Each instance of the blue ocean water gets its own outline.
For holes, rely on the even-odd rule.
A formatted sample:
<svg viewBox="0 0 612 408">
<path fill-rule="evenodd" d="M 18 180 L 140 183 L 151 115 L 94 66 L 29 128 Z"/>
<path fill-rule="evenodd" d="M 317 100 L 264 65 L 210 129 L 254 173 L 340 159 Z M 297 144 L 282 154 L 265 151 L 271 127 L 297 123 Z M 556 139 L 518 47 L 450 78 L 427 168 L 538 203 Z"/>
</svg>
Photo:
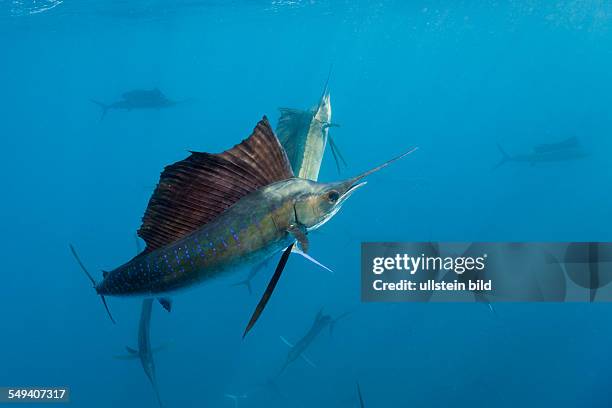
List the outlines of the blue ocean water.
<svg viewBox="0 0 612 408">
<path fill-rule="evenodd" d="M 139 362 L 116 360 L 126 345 L 135 346 L 140 307 L 139 299 L 108 298 L 118 325 L 113 325 L 67 247 L 72 242 L 96 278 L 135 255 L 135 233 L 163 166 L 184 158 L 189 150 L 219 152 L 244 139 L 264 114 L 275 124 L 279 107 L 309 108 L 318 102 L 329 70 L 333 118 L 342 127 L 330 129 L 349 165 L 339 175 L 327 151 L 319 180 L 329 181 L 357 174 L 416 145 L 420 150 L 372 177 L 311 240 L 311 254 L 336 271 L 331 275 L 296 257 L 291 259 L 270 304 L 252 333 L 243 341 L 242 332 L 272 272 L 266 270 L 254 280 L 254 294 L 232 286 L 245 271 L 177 295 L 171 314 L 154 305 L 151 342 L 172 345 L 155 356 L 161 397 L 166 407 L 233 407 L 226 394 L 247 394 L 240 407 L 359 407 L 355 383 L 360 382 L 366 407 L 607 406 L 611 405 L 610 308 L 607 304 L 496 304 L 497 317 L 479 304 L 365 304 L 360 302 L 359 250 L 361 241 L 523 241 L 612 240 L 609 204 L 612 200 L 610 156 L 612 149 L 612 4 L 594 0 L 526 1 L 195 1 L 3 0 L 0 4 L 0 166 L 3 177 L 0 209 L 2 269 L 0 359 L 0 386 L 70 386 L 74 407 L 158 406 Z M 307 351 L 316 368 L 298 359 L 276 380 L 277 390 L 261 385 L 276 376 L 289 351 L 279 336 L 295 342 L 306 332 L 320 308 L 333 316 L 353 312 L 338 324 L 332 337 L 324 331 Z M 575 136 L 590 154 L 582 160 L 540 164 L 510 162 L 492 170 L 501 157 L 497 143 L 513 154 Z M 172 99 L 192 101 L 169 109 L 109 112 L 103 120 L 91 99 L 113 102 L 125 91 L 158 87 Z"/>
</svg>

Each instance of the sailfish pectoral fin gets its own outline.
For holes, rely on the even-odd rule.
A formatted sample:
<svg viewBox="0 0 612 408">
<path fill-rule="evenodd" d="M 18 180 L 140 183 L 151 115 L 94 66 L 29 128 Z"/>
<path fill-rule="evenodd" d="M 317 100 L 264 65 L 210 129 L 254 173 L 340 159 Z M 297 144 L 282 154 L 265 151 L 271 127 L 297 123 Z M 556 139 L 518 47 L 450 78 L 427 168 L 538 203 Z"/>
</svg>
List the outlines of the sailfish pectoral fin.
<svg viewBox="0 0 612 408">
<path fill-rule="evenodd" d="M 129 353 L 126 355 L 118 355 L 114 356 L 115 359 L 124 360 L 132 360 L 139 359 L 139 352 L 136 350 L 128 346 L 126 346 L 126 351 Z"/>
<path fill-rule="evenodd" d="M 292 348 L 295 346 L 292 344 L 286 339 L 282 336 L 280 336 L 280 338 L 285 344 L 291 348 Z"/>
<path fill-rule="evenodd" d="M 293 236 L 298 243 L 301 250 L 305 253 L 309 250 L 309 241 L 307 235 L 306 230 L 303 226 L 293 225 L 287 229 L 289 234 Z M 292 251 L 294 252 L 298 248 L 293 247 Z"/>
<path fill-rule="evenodd" d="M 243 339 L 255 324 L 266 306 L 278 282 L 287 262 L 295 243 L 293 243 L 287 247 L 283 253 L 274 273 L 262 297 L 257 305 L 255 310 L 243 334 Z"/>
<path fill-rule="evenodd" d="M 132 348 L 128 346 L 126 346 L 126 348 L 127 352 L 131 354 L 131 355 L 135 355 L 138 356 L 139 354 L 138 350 Z"/>
<path fill-rule="evenodd" d="M 302 353 L 300 356 L 307 364 L 314 368 L 317 368 L 316 364 L 311 360 L 304 354 Z"/>
</svg>

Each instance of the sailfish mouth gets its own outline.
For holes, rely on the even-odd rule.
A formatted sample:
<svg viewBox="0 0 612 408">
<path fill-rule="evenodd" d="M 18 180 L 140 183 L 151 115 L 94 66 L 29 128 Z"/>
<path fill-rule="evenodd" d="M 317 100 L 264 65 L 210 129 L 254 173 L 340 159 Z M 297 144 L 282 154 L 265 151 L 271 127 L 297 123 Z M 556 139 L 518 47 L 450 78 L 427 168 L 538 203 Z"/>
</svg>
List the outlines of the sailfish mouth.
<svg viewBox="0 0 612 408">
<path fill-rule="evenodd" d="M 336 207 L 340 207 L 356 190 L 367 184 L 366 180 L 361 182 L 357 182 L 352 184 L 342 196 L 341 196 L 336 204 Z"/>
</svg>

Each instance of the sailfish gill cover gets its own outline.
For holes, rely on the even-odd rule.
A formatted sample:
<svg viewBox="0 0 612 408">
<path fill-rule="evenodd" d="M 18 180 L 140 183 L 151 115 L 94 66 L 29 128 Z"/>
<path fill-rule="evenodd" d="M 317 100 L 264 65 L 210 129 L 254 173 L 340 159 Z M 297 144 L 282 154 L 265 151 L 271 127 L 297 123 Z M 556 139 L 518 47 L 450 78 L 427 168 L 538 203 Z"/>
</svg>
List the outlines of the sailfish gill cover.
<svg viewBox="0 0 612 408">
<path fill-rule="evenodd" d="M 183 160 L 193 152 L 223 152 L 245 139 L 265 114 L 275 131 L 284 107 L 309 112 L 320 100 L 327 77 L 335 127 L 326 128 L 347 162 L 338 169 L 327 140 L 317 181 L 330 182 L 354 176 L 417 145 L 418 152 L 369 177 L 368 181 L 320 231 L 309 233 L 309 255 L 335 272 L 329 273 L 300 256 L 292 255 L 254 330 L 243 341 L 242 332 L 275 270 L 281 252 L 249 280 L 253 294 L 236 284 L 251 274 L 248 265 L 172 298 L 170 314 L 153 302 L 149 332 L 159 398 L 164 407 L 374 407 L 609 406 L 611 324 L 607 305 L 494 304 L 494 314 L 485 304 L 373 304 L 360 302 L 360 243 L 404 241 L 612 241 L 610 172 L 612 69 L 612 3 L 592 0 L 481 2 L 451 1 L 190 1 L 21 0 L 0 2 L 0 151 L 3 179 L 0 206 L 2 260 L 0 362 L 0 387 L 70 386 L 72 407 L 158 406 L 157 397 L 139 361 L 113 359 L 138 343 L 142 298 L 105 298 L 118 324 L 113 326 L 67 247 L 72 243 L 95 282 L 137 254 L 136 234 L 165 167 Z M 334 326 L 304 340 L 319 311 L 334 318 L 349 313 Z M 288 344 L 309 346 L 279 375 L 291 348 Z"/>
</svg>

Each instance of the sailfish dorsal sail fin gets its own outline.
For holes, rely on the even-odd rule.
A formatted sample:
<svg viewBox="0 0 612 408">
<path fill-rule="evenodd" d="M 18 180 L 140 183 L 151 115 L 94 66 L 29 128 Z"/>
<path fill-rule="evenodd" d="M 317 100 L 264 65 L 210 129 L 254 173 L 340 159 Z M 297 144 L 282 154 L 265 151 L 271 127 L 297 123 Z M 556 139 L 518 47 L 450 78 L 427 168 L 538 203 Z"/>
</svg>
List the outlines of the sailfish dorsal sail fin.
<svg viewBox="0 0 612 408">
<path fill-rule="evenodd" d="M 276 132 L 280 141 L 286 152 L 290 162 L 298 175 L 304 152 L 304 142 L 307 136 L 313 116 L 313 112 L 309 111 L 287 108 L 280 108 L 280 117 L 276 128 Z"/>
<path fill-rule="evenodd" d="M 159 182 L 148 204 L 138 234 L 147 244 L 145 252 L 151 251 L 171 243 L 187 235 L 211 221 L 243 197 L 272 183 L 293 177 L 293 173 L 285 152 L 271 128 L 265 115 L 247 139 L 227 151 L 217 154 L 194 152 L 187 158 L 166 167 L 161 174 Z"/>
</svg>

